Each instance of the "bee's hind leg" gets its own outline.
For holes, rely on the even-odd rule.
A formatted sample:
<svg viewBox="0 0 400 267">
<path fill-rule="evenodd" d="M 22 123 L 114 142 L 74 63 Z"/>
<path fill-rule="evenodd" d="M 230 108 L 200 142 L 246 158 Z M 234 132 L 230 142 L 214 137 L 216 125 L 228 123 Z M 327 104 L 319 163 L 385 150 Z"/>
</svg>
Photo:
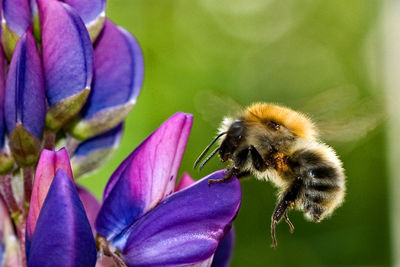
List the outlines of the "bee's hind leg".
<svg viewBox="0 0 400 267">
<path fill-rule="evenodd" d="M 271 231 L 272 243 L 272 247 L 277 247 L 276 230 L 276 226 L 283 217 L 288 224 L 290 228 L 291 233 L 295 232 L 294 231 L 294 227 L 289 218 L 287 214 L 288 208 L 293 206 L 299 194 L 302 183 L 302 180 L 298 177 L 289 188 L 286 192 L 281 200 L 277 205 L 275 209 L 271 218 Z"/>
<path fill-rule="evenodd" d="M 288 216 L 288 211 L 286 211 L 284 215 L 284 218 L 286 222 L 289 226 L 290 230 L 291 231 L 289 232 L 293 234 L 295 229 L 293 224 L 290 220 Z"/>
</svg>

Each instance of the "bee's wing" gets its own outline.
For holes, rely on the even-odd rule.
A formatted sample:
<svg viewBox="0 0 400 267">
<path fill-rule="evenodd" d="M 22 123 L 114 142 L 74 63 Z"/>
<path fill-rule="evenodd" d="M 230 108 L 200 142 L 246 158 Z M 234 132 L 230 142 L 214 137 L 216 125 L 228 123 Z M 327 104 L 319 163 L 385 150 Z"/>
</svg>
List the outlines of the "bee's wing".
<svg viewBox="0 0 400 267">
<path fill-rule="evenodd" d="M 209 90 L 205 90 L 199 92 L 195 95 L 194 102 L 196 110 L 201 114 L 203 120 L 209 123 L 214 126 L 219 125 L 223 117 L 228 116 L 236 116 L 244 108 L 232 98 L 226 95 Z"/>
<path fill-rule="evenodd" d="M 383 123 L 387 117 L 383 107 L 383 100 L 378 100 L 360 96 L 359 88 L 350 85 L 329 89 L 309 99 L 305 100 L 301 100 L 293 105 L 298 107 L 298 109 L 310 115 L 314 122 L 316 123 L 322 138 L 329 141 L 348 142 L 360 139 Z"/>
</svg>

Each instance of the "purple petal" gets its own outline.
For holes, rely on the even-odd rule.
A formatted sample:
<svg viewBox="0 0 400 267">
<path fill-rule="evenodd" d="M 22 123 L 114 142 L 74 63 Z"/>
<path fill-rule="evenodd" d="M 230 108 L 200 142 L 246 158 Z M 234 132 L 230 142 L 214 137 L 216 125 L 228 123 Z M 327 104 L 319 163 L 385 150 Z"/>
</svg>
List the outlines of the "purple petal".
<svg viewBox="0 0 400 267">
<path fill-rule="evenodd" d="M 27 250 L 29 250 L 30 242 L 34 232 L 40 212 L 50 187 L 52 183 L 57 170 L 61 169 L 65 171 L 72 181 L 73 179 L 72 172 L 69 160 L 68 154 L 65 148 L 63 148 L 57 152 L 44 149 L 41 154 L 36 170 L 30 204 L 30 208 L 28 213 L 27 222 L 27 233 L 26 237 L 27 243 Z"/>
<path fill-rule="evenodd" d="M 50 107 L 69 97 L 77 94 L 89 87 L 92 79 L 93 65 L 93 51 L 91 42 L 87 31 L 83 22 L 77 13 L 69 6 L 58 1 L 38 0 L 39 13 L 42 35 L 42 51 L 46 85 L 46 94 Z"/>
<path fill-rule="evenodd" d="M 234 232 L 233 227 L 226 236 L 221 240 L 215 253 L 214 256 L 211 267 L 228 267 L 231 259 L 232 250 L 233 250 L 234 241 L 235 237 L 234 236 Z"/>
<path fill-rule="evenodd" d="M 213 255 L 204 261 L 197 263 L 184 266 L 186 267 L 210 267 L 213 261 L 214 255 Z"/>
<path fill-rule="evenodd" d="M 182 190 L 186 188 L 195 183 L 195 182 L 191 176 L 187 173 L 184 173 L 181 179 L 175 189 L 175 192 Z"/>
<path fill-rule="evenodd" d="M 84 0 L 86 1 L 78 0 L 64 0 L 64 2 L 68 4 L 76 10 L 84 22 L 89 32 L 93 41 L 97 36 L 101 30 L 104 22 L 105 16 L 106 0 Z"/>
<path fill-rule="evenodd" d="M 126 118 L 135 103 L 142 86 L 143 76 L 144 70 L 142 53 L 138 43 L 130 33 L 120 27 L 117 27 L 107 19 L 104 28 L 96 44 L 94 52 L 94 63 L 95 69 L 92 89 L 87 102 L 81 113 L 81 118 L 72 129 L 72 134 L 84 139 L 91 137 L 114 127 Z"/>
<path fill-rule="evenodd" d="M 2 50 L 0 44 L 0 150 L 3 150 L 5 144 L 4 140 L 5 136 L 5 130 L 6 132 L 5 125 L 4 111 L 5 95 L 5 88 L 6 74 L 7 64 L 5 56 Z"/>
<path fill-rule="evenodd" d="M 46 105 L 45 101 L 43 77 L 41 62 L 35 40 L 30 29 L 19 39 L 12 58 L 6 82 L 5 103 L 6 124 L 9 134 L 13 131 L 17 124 L 21 124 L 29 133 L 40 139 L 42 134 L 46 112 Z"/>
<path fill-rule="evenodd" d="M 32 267 L 55 266 L 61 267 L 86 266 L 95 266 L 96 260 L 96 247 L 90 226 L 84 208 L 73 183 L 70 178 L 63 170 L 59 170 L 56 174 L 45 201 L 32 239 L 32 243 L 28 259 L 28 266 Z"/>
<path fill-rule="evenodd" d="M 119 145 L 123 131 L 123 125 L 121 124 L 116 127 L 100 135 L 87 140 L 81 143 L 77 148 L 71 160 L 73 171 L 75 178 L 88 173 L 97 169 L 103 166 L 106 161 L 111 157 L 112 153 L 116 150 Z"/>
<path fill-rule="evenodd" d="M 19 36 L 23 35 L 31 22 L 31 17 L 30 4 L 28 0 L 2 0 L 3 10 L 2 14 L 4 22 L 8 27 L 8 28 Z"/>
<path fill-rule="evenodd" d="M 192 123 L 192 115 L 181 113 L 177 113 L 166 121 L 137 148 L 130 155 L 122 164 L 124 169 L 118 168 L 116 172 L 120 175 L 113 175 L 110 180 L 105 190 L 105 197 L 103 204 L 96 221 L 96 229 L 98 233 L 110 240 L 127 228 L 139 217 L 151 209 L 165 197 L 174 191 L 176 177 L 183 154 L 188 138 Z"/>
<path fill-rule="evenodd" d="M 94 236 L 96 232 L 94 226 L 95 220 L 100 209 L 100 204 L 98 200 L 87 190 L 84 188 L 80 186 L 76 186 L 77 190 L 77 191 L 85 209 Z"/>
<path fill-rule="evenodd" d="M 212 174 L 189 187 L 170 196 L 138 220 L 128 231 L 129 236 L 124 244 L 124 237 L 115 244 L 122 253 L 125 262 L 130 266 L 175 266 L 195 263 L 204 261 L 211 257 L 216 250 L 219 242 L 230 229 L 230 225 L 239 210 L 241 199 L 241 185 L 235 177 L 224 183 L 207 184 L 209 179 L 221 179 L 224 175 L 225 171 L 219 171 Z"/>
</svg>

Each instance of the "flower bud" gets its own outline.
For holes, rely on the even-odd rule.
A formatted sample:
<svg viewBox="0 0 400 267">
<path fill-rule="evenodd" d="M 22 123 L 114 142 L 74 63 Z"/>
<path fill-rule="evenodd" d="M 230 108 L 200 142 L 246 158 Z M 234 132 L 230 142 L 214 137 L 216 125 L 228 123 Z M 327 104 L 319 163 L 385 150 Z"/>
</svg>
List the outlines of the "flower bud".
<svg viewBox="0 0 400 267">
<path fill-rule="evenodd" d="M 52 182 L 45 200 L 32 238 L 30 250 L 27 252 L 28 266 L 32 267 L 51 266 L 58 266 L 62 267 L 73 266 L 95 266 L 96 260 L 96 245 L 84 207 L 74 184 L 66 173 L 61 169 L 57 171 Z"/>
<path fill-rule="evenodd" d="M 0 45 L 0 174 L 4 174 L 10 172 L 14 165 L 14 160 L 12 156 L 8 150 L 8 145 L 5 141 L 5 134 L 6 130 L 5 125 L 4 109 L 5 97 L 5 91 L 6 69 L 6 61 L 4 53 L 2 51 Z"/>
<path fill-rule="evenodd" d="M 105 19 L 105 15 L 106 1 L 104 0 L 84 0 L 86 1 L 78 0 L 64 0 L 64 2 L 74 8 L 78 13 L 84 22 L 89 33 L 91 40 L 94 42 L 103 27 Z"/>
<path fill-rule="evenodd" d="M 76 178 L 83 175 L 93 171 L 99 168 L 105 164 L 119 145 L 121 138 L 123 130 L 122 123 L 120 125 L 100 135 L 87 140 L 80 144 L 77 148 L 71 160 L 72 170 L 73 168 L 74 177 Z"/>
<path fill-rule="evenodd" d="M 62 169 L 72 180 L 73 178 L 69 158 L 67 151 L 63 148 L 56 152 L 44 149 L 41 154 L 36 170 L 30 202 L 30 206 L 27 219 L 27 227 L 26 238 L 27 250 L 29 250 L 30 244 L 36 225 L 39 215 L 48 192 L 57 170 Z"/>
<path fill-rule="evenodd" d="M 70 133 L 78 139 L 84 140 L 102 133 L 116 126 L 124 120 L 133 107 L 141 88 L 143 77 L 143 58 L 140 48 L 138 44 L 131 34 L 121 28 L 117 27 L 108 20 L 105 23 L 103 31 L 97 40 L 94 52 L 94 63 L 95 69 L 92 90 L 87 102 L 78 117 L 74 120 L 70 129 Z"/>
<path fill-rule="evenodd" d="M 28 166 L 34 164 L 37 160 L 41 148 L 40 141 L 42 134 L 46 112 L 46 108 L 42 68 L 41 61 L 34 37 L 33 37 L 31 28 L 24 33 L 18 42 L 10 64 L 9 70 L 6 82 L 5 99 L 5 118 L 7 130 L 9 134 L 9 142 L 12 153 L 17 162 L 22 166 Z"/>
<path fill-rule="evenodd" d="M 46 118 L 46 127 L 52 131 L 56 131 L 79 112 L 86 101 L 89 94 L 92 77 L 93 67 L 93 50 L 89 35 L 82 20 L 74 9 L 68 5 L 59 1 L 37 0 L 38 6 L 42 37 L 42 55 L 46 89 L 46 94 L 49 107 Z"/>
<path fill-rule="evenodd" d="M 3 7 L 2 18 L 2 35 L 1 37 L 4 51 L 8 59 L 11 59 L 12 54 L 17 43 L 19 39 L 25 32 L 31 23 L 31 15 L 30 4 L 28 0 L 2 0 Z"/>
</svg>

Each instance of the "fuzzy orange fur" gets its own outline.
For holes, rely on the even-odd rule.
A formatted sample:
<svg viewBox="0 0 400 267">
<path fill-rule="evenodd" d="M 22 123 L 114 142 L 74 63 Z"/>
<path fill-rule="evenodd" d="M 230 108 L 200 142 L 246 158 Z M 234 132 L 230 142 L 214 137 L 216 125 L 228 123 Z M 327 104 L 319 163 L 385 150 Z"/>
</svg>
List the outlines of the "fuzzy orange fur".
<svg viewBox="0 0 400 267">
<path fill-rule="evenodd" d="M 245 118 L 247 121 L 258 122 L 262 122 L 266 120 L 271 120 L 284 126 L 297 136 L 307 139 L 314 139 L 317 135 L 317 133 L 314 124 L 309 120 L 307 116 L 301 113 L 295 111 L 288 108 L 272 104 L 266 103 L 256 103 L 248 107 L 245 111 Z"/>
</svg>

